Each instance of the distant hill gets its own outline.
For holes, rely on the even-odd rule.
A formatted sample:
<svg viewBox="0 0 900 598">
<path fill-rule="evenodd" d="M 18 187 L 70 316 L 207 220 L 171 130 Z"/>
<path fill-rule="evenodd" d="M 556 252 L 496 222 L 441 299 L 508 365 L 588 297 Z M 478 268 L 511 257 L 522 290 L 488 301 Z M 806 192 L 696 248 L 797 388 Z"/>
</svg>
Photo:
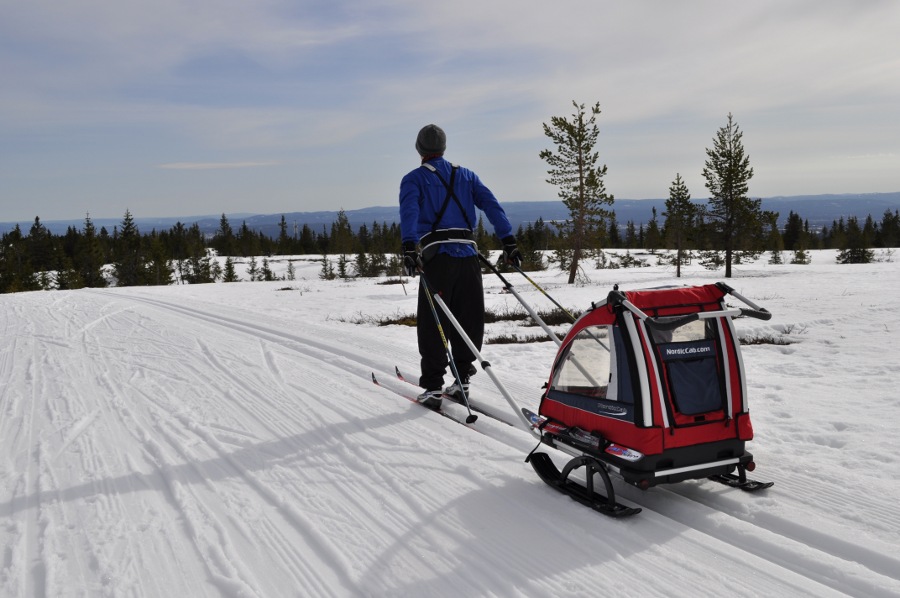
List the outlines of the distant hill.
<svg viewBox="0 0 900 598">
<path fill-rule="evenodd" d="M 815 229 L 830 225 L 833 221 L 851 216 L 863 219 L 870 215 L 878 222 L 886 210 L 900 210 L 900 192 L 893 193 L 780 196 L 761 199 L 763 209 L 779 212 L 779 222 L 783 225 L 792 210 Z M 565 220 L 568 212 L 560 200 L 533 202 L 504 202 L 503 205 L 515 230 L 541 218 L 548 223 L 555 220 Z M 652 216 L 652 208 L 656 208 L 660 224 L 664 221 L 665 199 L 648 199 L 642 200 L 616 199 L 613 207 L 619 224 L 623 226 L 630 220 L 637 225 L 648 223 Z M 174 218 L 134 218 L 141 232 L 153 230 L 167 230 L 179 222 L 188 226 L 197 223 L 203 233 L 212 234 L 218 229 L 221 215 Z M 344 211 L 354 231 L 362 224 L 369 226 L 374 222 L 391 224 L 399 221 L 398 206 L 383 206 Z M 231 227 L 237 229 L 245 221 L 250 228 L 277 237 L 282 213 L 261 215 L 249 214 L 227 214 Z M 291 232 L 295 225 L 299 230 L 305 223 L 318 233 L 324 225 L 328 230 L 336 219 L 337 211 L 317 211 L 313 212 L 289 212 L 283 214 Z M 64 220 L 50 221 L 42 219 L 43 226 L 55 234 L 64 234 L 70 225 L 79 230 L 83 227 L 83 220 Z M 121 219 L 99 219 L 91 219 L 97 228 L 106 227 L 109 232 L 121 223 Z M 33 221 L 18 222 L 24 234 L 28 233 Z M 5 232 L 10 230 L 18 223 L 0 223 L 0 231 Z M 704 198 L 696 202 L 706 203 Z"/>
</svg>

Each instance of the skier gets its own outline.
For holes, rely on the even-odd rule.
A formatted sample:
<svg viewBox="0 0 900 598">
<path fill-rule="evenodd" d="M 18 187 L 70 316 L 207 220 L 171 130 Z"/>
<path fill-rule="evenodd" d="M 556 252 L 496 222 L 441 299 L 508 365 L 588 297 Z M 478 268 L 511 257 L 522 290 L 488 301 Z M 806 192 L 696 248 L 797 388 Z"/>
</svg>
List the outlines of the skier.
<svg viewBox="0 0 900 598">
<path fill-rule="evenodd" d="M 402 178 L 399 197 L 404 265 L 409 276 L 422 272 L 428 288 L 442 298 L 477 348 L 481 350 L 484 333 L 484 302 L 481 272 L 474 236 L 477 208 L 484 212 L 503 244 L 504 259 L 519 267 L 522 260 L 508 218 L 495 196 L 471 170 L 450 163 L 443 157 L 446 147 L 446 134 L 438 125 L 428 124 L 419 131 L 415 145 L 422 164 Z M 475 358 L 453 326 L 444 325 L 452 351 L 452 357 L 460 379 L 442 391 L 449 353 L 445 348 L 440 329 L 434 319 L 425 284 L 421 284 L 419 292 L 417 311 L 417 336 L 421 362 L 420 386 L 426 390 L 416 398 L 432 409 L 440 409 L 442 393 L 468 396 L 469 378 L 476 371 L 473 365 Z M 446 324 L 444 314 L 440 313 L 441 320 Z"/>
</svg>

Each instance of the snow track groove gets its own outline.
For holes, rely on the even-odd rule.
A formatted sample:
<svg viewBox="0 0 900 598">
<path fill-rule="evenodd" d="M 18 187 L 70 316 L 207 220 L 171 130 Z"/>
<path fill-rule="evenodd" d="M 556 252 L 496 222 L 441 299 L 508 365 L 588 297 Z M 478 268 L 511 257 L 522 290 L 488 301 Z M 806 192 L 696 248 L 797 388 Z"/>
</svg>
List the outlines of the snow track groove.
<svg viewBox="0 0 900 598">
<path fill-rule="evenodd" d="M 759 478 L 777 481 L 769 492 L 752 496 L 707 482 L 691 482 L 642 492 L 615 482 L 623 501 L 644 507 L 642 515 L 623 521 L 608 520 L 546 487 L 522 460 L 536 442 L 528 432 L 480 416 L 474 430 L 449 422 L 393 395 L 416 390 L 392 377 L 395 364 L 411 375 L 415 338 L 409 329 L 374 329 L 302 311 L 325 297 L 314 290 L 277 294 L 267 285 L 203 285 L 191 288 L 90 290 L 1 297 L 0 329 L 10 341 L 0 347 L 0 397 L 0 514 L 0 594 L 31 596 L 508 596 L 683 595 L 900 596 L 894 540 L 900 525 L 892 480 L 866 480 L 873 493 L 861 497 L 811 471 L 792 472 L 778 456 L 785 434 L 808 434 L 813 449 L 849 456 L 847 438 L 860 423 L 829 418 L 814 435 L 791 418 L 798 406 L 782 404 L 782 389 L 799 370 L 791 369 L 750 388 L 760 409 Z M 485 352 L 501 379 L 524 405 L 534 409 L 553 348 L 536 375 L 523 347 L 490 345 Z M 485 376 L 478 376 L 474 398 L 479 404 L 517 420 Z M 409 303 L 408 297 L 356 284 L 346 292 L 356 298 L 360 290 Z M 846 511 L 848 499 L 873 516 Z M 847 460 L 847 478 L 853 480 L 855 461 Z M 796 354 L 808 350 L 808 343 L 788 347 Z M 385 389 L 370 383 L 373 370 Z"/>
<path fill-rule="evenodd" d="M 823 553 L 798 556 L 783 548 L 783 542 L 798 542 L 784 535 L 787 525 L 780 525 L 777 518 L 765 517 L 763 512 L 755 519 L 768 521 L 771 539 L 761 542 L 755 535 L 753 542 L 744 542 L 746 522 L 728 513 L 727 508 L 740 509 L 740 501 L 725 501 L 717 505 L 715 500 L 705 503 L 702 497 L 694 501 L 712 509 L 716 522 L 714 526 L 698 526 L 690 524 L 697 516 L 697 507 L 685 510 L 686 514 L 671 504 L 679 500 L 668 491 L 668 500 L 657 500 L 617 484 L 624 497 L 645 508 L 655 510 L 657 516 L 666 517 L 691 530 L 692 534 L 701 533 L 736 551 L 736 564 L 751 555 L 768 563 L 767 567 L 796 574 L 802 580 L 814 580 L 821 585 L 821 595 L 829 595 L 829 588 L 838 588 L 852 595 L 893 595 L 889 592 L 878 594 L 892 580 L 863 574 L 847 579 L 834 579 L 829 573 L 834 570 L 833 559 L 847 559 L 842 553 L 839 540 L 825 537 L 825 544 L 838 554 Z M 203 311 L 161 301 L 141 298 L 143 302 L 178 313 L 184 317 L 203 320 L 240 334 L 246 334 L 260 339 L 263 361 L 282 393 L 286 390 L 284 380 L 280 374 L 271 350 L 266 348 L 266 341 L 334 367 L 353 377 L 366 376 L 367 367 L 382 372 L 389 368 L 366 355 L 357 353 L 350 347 L 333 345 L 323 340 L 277 330 L 258 324 L 249 325 L 239 319 L 220 316 L 214 317 Z M 419 517 L 428 518 L 421 505 L 428 505 L 429 495 L 410 491 L 409 487 L 395 486 L 390 490 Z M 531 438 L 521 431 L 512 431 L 513 440 L 506 438 L 506 445 L 519 450 Z M 343 443 L 340 450 L 351 453 L 341 462 L 348 463 L 363 463 L 362 451 L 351 450 Z M 873 556 L 871 568 L 876 572 L 893 565 L 890 558 L 882 559 Z M 226 377 L 228 369 L 216 361 L 208 347 L 203 347 L 203 355 Z M 339 403 L 321 402 L 321 408 L 340 411 Z M 254 388 L 233 380 L 248 395 L 252 395 Z M 494 422 L 487 421 L 497 439 L 501 435 Z M 443 528 L 440 535 L 454 537 L 453 528 Z M 405 384 L 391 381 L 401 391 L 411 391 Z M 341 419 L 352 419 L 352 413 L 341 413 Z M 445 473 L 433 471 L 438 480 Z M 846 552 L 854 554 L 851 545 Z M 460 484 L 456 479 L 447 483 Z M 806 584 L 797 582 L 798 589 Z M 354 500 L 351 493 L 346 499 Z"/>
</svg>

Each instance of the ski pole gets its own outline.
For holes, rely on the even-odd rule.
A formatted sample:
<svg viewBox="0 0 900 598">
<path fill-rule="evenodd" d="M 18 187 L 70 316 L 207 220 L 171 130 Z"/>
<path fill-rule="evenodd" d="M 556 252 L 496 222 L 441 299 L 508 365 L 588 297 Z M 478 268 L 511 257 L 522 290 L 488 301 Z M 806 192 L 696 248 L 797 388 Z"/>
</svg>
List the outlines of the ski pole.
<svg viewBox="0 0 900 598">
<path fill-rule="evenodd" d="M 429 285 L 425 277 L 424 272 L 420 272 L 420 278 L 425 292 L 438 330 L 451 368 L 459 386 L 463 399 L 463 403 L 467 410 L 469 415 L 466 419 L 466 423 L 471 424 L 477 420 L 477 415 L 473 414 L 469 405 L 468 397 L 460 375 L 453 359 L 452 354 L 437 312 Z M 445 306 L 439 296 L 435 293 L 434 298 L 441 302 L 441 304 Z"/>
<path fill-rule="evenodd" d="M 493 372 L 489 362 L 485 360 L 461 325 L 452 313 L 449 308 L 439 295 L 435 293 L 434 298 L 456 330 L 479 362 L 483 370 L 486 372 L 502 395 L 513 409 L 524 426 L 528 431 L 540 439 L 540 434 L 533 429 L 531 423 L 526 417 L 519 406 L 500 381 Z"/>
<path fill-rule="evenodd" d="M 524 300 L 517 292 L 511 283 L 508 282 L 496 268 L 496 267 L 479 253 L 478 255 L 499 278 L 504 284 L 506 289 L 510 291 L 523 306 L 529 314 L 542 328 L 557 345 L 561 346 L 562 342 L 549 327 Z M 575 354 L 570 352 L 569 356 L 573 363 L 584 376 L 596 386 L 600 385 L 594 378 L 587 367 L 582 364 Z M 575 317 L 554 300 L 533 281 L 531 281 L 537 288 L 574 321 Z M 594 332 L 589 329 L 585 329 L 586 333 L 603 347 L 608 350 L 607 346 Z M 529 280 L 530 279 L 521 269 L 514 265 L 513 266 Z"/>
<path fill-rule="evenodd" d="M 558 308 L 563 312 L 575 323 L 576 318 L 552 297 L 537 283 L 532 279 L 518 266 L 511 264 L 514 269 L 518 272 L 539 291 L 547 298 Z"/>
<path fill-rule="evenodd" d="M 559 347 L 563 343 L 558 337 L 522 297 L 517 292 L 511 283 L 509 283 L 490 261 L 488 261 L 482 254 L 478 253 L 479 258 L 497 275 L 507 290 L 511 292 L 532 318 Z"/>
<path fill-rule="evenodd" d="M 571 313 L 567 310 L 551 296 L 537 283 L 533 280 L 519 267 L 513 264 L 510 265 L 517 271 L 548 299 L 559 309 L 569 317 L 573 323 L 578 319 Z M 605 348 L 607 348 L 605 344 L 591 331 L 587 329 L 587 333 Z"/>
</svg>

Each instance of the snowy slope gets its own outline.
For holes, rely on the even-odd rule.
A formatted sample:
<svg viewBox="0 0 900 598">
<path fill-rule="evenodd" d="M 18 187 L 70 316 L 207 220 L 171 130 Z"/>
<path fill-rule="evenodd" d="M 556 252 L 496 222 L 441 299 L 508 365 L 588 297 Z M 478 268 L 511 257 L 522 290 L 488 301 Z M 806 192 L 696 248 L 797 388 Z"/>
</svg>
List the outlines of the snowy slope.
<svg viewBox="0 0 900 598">
<path fill-rule="evenodd" d="M 776 481 L 772 489 L 753 495 L 697 480 L 643 491 L 617 484 L 622 501 L 644 507 L 642 514 L 619 522 L 590 511 L 545 486 L 523 460 L 535 443 L 529 433 L 484 417 L 468 429 L 410 403 L 391 390 L 416 391 L 391 377 L 395 363 L 414 380 L 418 372 L 414 329 L 400 326 L 378 327 L 372 320 L 414 311 L 417 282 L 382 286 L 372 280 L 320 282 L 316 261 L 297 261 L 298 281 L 28 293 L 0 296 L 0 596 L 537 596 L 900 596 L 900 462 L 898 458 L 900 263 L 840 266 L 824 251 L 808 266 L 740 265 L 730 285 L 775 313 L 772 321 L 738 320 L 739 334 L 788 340 L 791 344 L 746 346 L 744 353 L 756 439 L 749 445 L 759 466 L 754 477 Z M 485 346 L 485 357 L 521 404 L 535 409 L 556 348 L 551 343 Z M 570 288 L 556 270 L 533 275 L 559 302 L 581 310 L 619 283 L 623 290 L 677 282 L 670 267 L 638 269 L 588 271 L 592 283 Z M 513 414 L 483 372 L 474 379 L 473 398 L 514 420 Z M 485 277 L 487 302 L 498 309 L 517 309 L 495 278 Z M 549 309 L 550 303 L 521 277 L 509 278 L 532 306 Z M 720 281 L 720 274 L 691 266 L 683 283 Z M 489 335 L 507 331 L 511 323 L 490 326 Z M 386 387 L 370 383 L 373 370 Z"/>
</svg>

